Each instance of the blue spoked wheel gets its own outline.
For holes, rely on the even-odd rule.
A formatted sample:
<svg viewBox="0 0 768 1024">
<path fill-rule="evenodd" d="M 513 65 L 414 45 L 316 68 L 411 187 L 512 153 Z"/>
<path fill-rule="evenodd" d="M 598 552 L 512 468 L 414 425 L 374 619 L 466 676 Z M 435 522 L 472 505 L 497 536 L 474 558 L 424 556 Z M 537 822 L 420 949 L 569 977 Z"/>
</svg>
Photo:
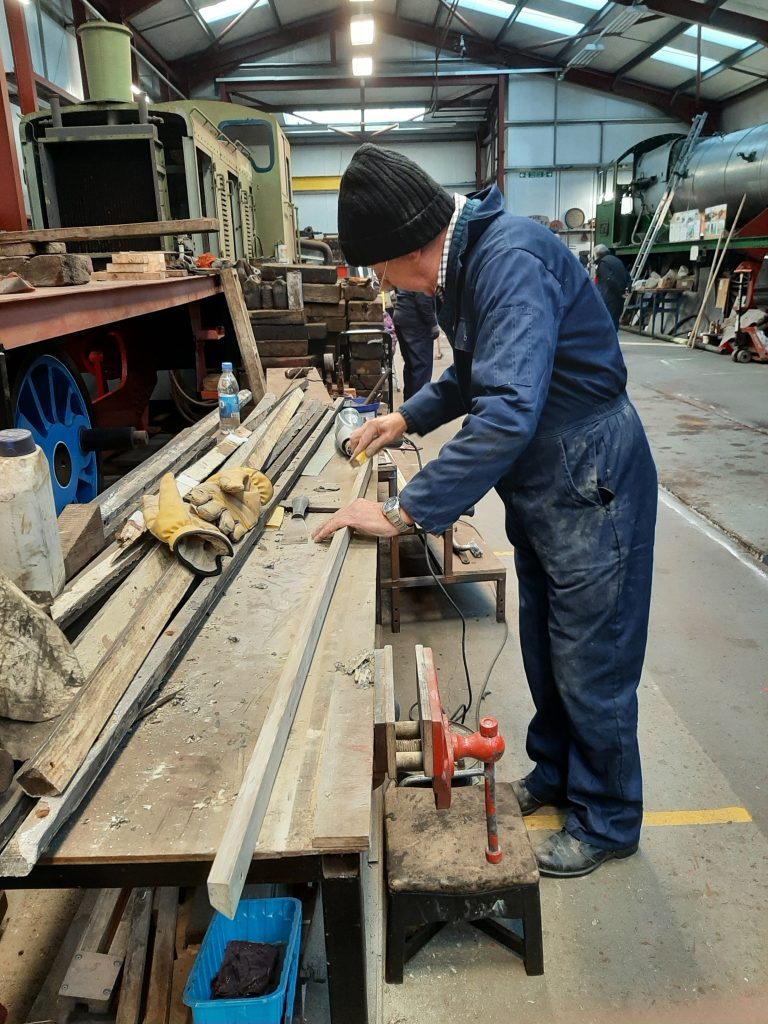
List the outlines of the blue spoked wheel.
<svg viewBox="0 0 768 1024">
<path fill-rule="evenodd" d="M 81 378 L 73 362 L 64 353 L 46 354 L 36 356 L 22 371 L 15 386 L 15 426 L 30 430 L 36 442 L 46 455 L 49 464 L 57 514 L 69 503 L 87 503 L 99 494 L 99 467 L 97 453 L 82 451 L 79 432 L 92 426 L 91 402 Z"/>
</svg>

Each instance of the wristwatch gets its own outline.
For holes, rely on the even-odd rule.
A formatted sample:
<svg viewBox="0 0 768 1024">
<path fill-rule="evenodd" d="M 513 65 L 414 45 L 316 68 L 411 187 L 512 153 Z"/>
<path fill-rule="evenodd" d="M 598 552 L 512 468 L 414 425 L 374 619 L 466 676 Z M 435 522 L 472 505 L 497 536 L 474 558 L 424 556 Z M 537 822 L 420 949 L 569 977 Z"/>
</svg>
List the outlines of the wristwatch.
<svg viewBox="0 0 768 1024">
<path fill-rule="evenodd" d="M 385 500 L 382 507 L 382 511 L 387 518 L 397 529 L 399 533 L 403 533 L 411 529 L 413 524 L 405 522 L 401 515 L 401 508 L 400 501 L 398 496 L 392 496 Z"/>
</svg>

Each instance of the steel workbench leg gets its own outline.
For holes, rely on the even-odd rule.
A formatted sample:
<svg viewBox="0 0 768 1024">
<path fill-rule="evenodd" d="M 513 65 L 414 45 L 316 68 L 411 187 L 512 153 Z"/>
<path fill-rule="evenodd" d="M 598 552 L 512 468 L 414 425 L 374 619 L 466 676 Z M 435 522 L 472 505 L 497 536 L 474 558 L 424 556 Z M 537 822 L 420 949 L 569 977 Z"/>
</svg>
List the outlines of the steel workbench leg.
<svg viewBox="0 0 768 1024">
<path fill-rule="evenodd" d="M 327 856 L 323 858 L 322 893 L 331 1022 L 335 1024 L 368 1024 L 368 1012 L 366 966 L 366 947 L 360 854 L 339 856 Z"/>
</svg>

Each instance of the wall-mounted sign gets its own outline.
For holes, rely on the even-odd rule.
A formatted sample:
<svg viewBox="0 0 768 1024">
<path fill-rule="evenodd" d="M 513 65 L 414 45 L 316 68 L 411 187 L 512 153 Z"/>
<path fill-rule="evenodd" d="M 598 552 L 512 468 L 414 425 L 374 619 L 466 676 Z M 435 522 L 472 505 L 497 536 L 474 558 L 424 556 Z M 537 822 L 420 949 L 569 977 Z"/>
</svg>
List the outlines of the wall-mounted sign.
<svg viewBox="0 0 768 1024">
<path fill-rule="evenodd" d="M 721 204 L 704 209 L 704 238 L 709 239 L 716 238 L 723 234 L 726 226 L 727 204 Z"/>
<path fill-rule="evenodd" d="M 520 171 L 518 176 L 521 178 L 552 178 L 554 172 L 551 170 L 534 170 Z"/>
<path fill-rule="evenodd" d="M 669 237 L 669 242 L 692 242 L 697 241 L 701 238 L 702 230 L 702 214 L 697 210 L 687 210 L 673 214 L 670 224 Z"/>
</svg>

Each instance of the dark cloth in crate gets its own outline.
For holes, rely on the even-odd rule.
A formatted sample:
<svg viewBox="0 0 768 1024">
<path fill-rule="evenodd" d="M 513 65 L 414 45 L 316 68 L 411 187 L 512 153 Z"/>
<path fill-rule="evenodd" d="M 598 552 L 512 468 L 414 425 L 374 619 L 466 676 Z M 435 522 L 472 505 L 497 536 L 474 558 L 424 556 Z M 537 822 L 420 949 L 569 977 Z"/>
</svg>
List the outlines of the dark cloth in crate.
<svg viewBox="0 0 768 1024">
<path fill-rule="evenodd" d="M 282 944 L 274 944 L 236 940 L 227 943 L 223 962 L 211 985 L 211 998 L 216 999 L 258 997 L 267 994 L 275 988 L 279 980 L 279 971 Z"/>
</svg>

